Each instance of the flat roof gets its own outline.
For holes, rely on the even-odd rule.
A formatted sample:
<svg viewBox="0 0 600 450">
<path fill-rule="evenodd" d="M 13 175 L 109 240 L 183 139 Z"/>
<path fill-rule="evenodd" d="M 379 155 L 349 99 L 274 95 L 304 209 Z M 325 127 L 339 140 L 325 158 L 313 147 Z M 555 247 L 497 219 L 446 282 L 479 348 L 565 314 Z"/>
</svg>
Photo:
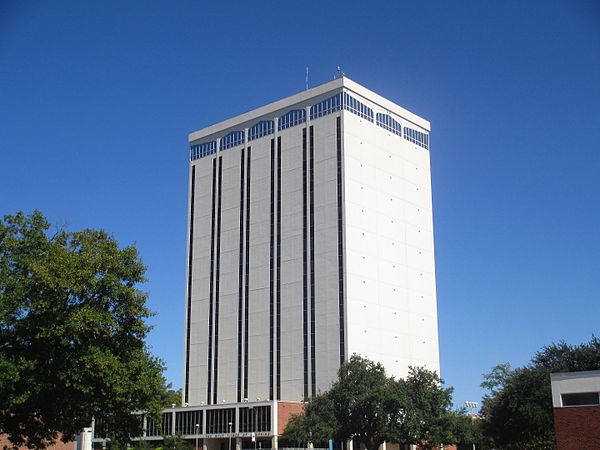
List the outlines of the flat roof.
<svg viewBox="0 0 600 450">
<path fill-rule="evenodd" d="M 569 372 L 551 373 L 551 381 L 557 381 L 577 379 L 584 378 L 593 378 L 600 377 L 600 370 L 595 370 L 591 371 L 583 371 Z"/>
<path fill-rule="evenodd" d="M 389 100 L 351 80 L 345 76 L 341 77 L 285 98 L 236 116 L 199 130 L 190 133 L 188 137 L 189 142 L 193 142 L 255 120 L 265 116 L 271 115 L 278 111 L 284 110 L 297 104 L 305 102 L 313 98 L 321 96 L 329 92 L 339 90 L 343 88 L 365 98 L 384 109 L 395 114 L 427 131 L 430 131 L 430 122 L 405 109 Z"/>
</svg>

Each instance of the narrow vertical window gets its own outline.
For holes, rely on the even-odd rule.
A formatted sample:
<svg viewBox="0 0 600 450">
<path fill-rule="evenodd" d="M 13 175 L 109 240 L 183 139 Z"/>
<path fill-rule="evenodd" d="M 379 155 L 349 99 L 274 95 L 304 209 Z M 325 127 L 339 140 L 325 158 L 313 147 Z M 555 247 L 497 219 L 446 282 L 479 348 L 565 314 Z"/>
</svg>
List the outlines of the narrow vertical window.
<svg viewBox="0 0 600 450">
<path fill-rule="evenodd" d="M 277 145 L 277 236 L 276 259 L 276 374 L 277 384 L 276 399 L 279 400 L 281 396 L 280 375 L 281 377 L 281 138 L 279 135 Z"/>
<path fill-rule="evenodd" d="M 271 139 L 270 160 L 270 221 L 270 247 L 269 270 L 269 324 L 270 328 L 269 333 L 269 399 L 274 399 L 273 393 L 274 349 L 274 288 L 273 284 L 274 280 L 274 258 L 275 236 L 274 230 L 275 226 L 275 180 L 274 176 L 275 172 L 275 148 L 274 139 Z"/>
<path fill-rule="evenodd" d="M 343 211 L 343 196 L 342 187 L 343 180 L 342 175 L 342 164 L 341 123 L 341 117 L 337 117 L 336 130 L 337 160 L 337 198 L 338 232 L 338 281 L 339 285 L 338 290 L 339 324 L 340 366 L 345 362 L 345 324 L 344 285 L 344 261 Z"/>
<path fill-rule="evenodd" d="M 315 277 L 314 232 L 314 127 L 310 125 L 310 154 L 309 158 L 310 204 L 310 307 L 311 337 L 311 387 L 312 397 L 316 396 L 316 358 L 315 353 L 316 341 L 315 337 L 316 331 L 315 327 L 316 323 L 315 316 Z"/>
<path fill-rule="evenodd" d="M 250 190 L 251 168 L 251 147 L 247 147 L 246 186 L 246 214 L 245 219 L 246 223 L 245 236 L 245 294 L 244 317 L 244 398 L 248 398 L 248 361 L 249 321 L 249 303 L 250 299 L 249 294 L 249 285 L 250 273 L 249 269 L 250 253 L 249 241 L 250 239 Z"/>
<path fill-rule="evenodd" d="M 195 165 L 193 165 L 191 175 L 190 211 L 189 239 L 188 248 L 188 269 L 187 292 L 187 313 L 186 336 L 186 358 L 185 381 L 185 402 L 189 402 L 189 376 L 190 354 L 190 347 L 192 302 L 192 273 L 193 251 L 194 223 L 194 212 L 195 190 Z"/>
<path fill-rule="evenodd" d="M 240 161 L 240 193 L 239 216 L 239 249 L 238 272 L 238 301 L 237 354 L 237 360 L 238 364 L 237 371 L 237 401 L 242 402 L 242 343 L 243 321 L 243 296 L 244 288 L 243 279 L 244 257 L 243 249 L 244 245 L 244 195 L 245 149 L 242 147 Z"/>
<path fill-rule="evenodd" d="M 213 403 L 218 404 L 218 366 L 219 334 L 219 311 L 220 301 L 219 297 L 220 285 L 220 253 L 221 231 L 221 217 L 222 195 L 222 157 L 219 155 L 218 182 L 218 195 L 217 218 L 217 230 L 216 253 L 216 278 L 215 301 L 215 322 L 214 327 L 215 333 L 214 342 L 214 376 L 213 385 L 214 383 L 213 394 L 214 398 Z"/>
<path fill-rule="evenodd" d="M 307 246 L 308 236 L 307 217 L 308 213 L 307 206 L 307 193 L 308 189 L 307 182 L 307 137 L 306 128 L 303 128 L 302 136 L 303 164 L 302 162 L 303 180 L 303 354 L 304 376 L 304 399 L 308 399 L 309 392 L 308 391 L 308 273 L 308 254 Z"/>
<path fill-rule="evenodd" d="M 214 252 L 215 246 L 215 215 L 216 193 L 216 159 L 213 159 L 212 186 L 211 227 L 211 246 L 210 269 L 209 294 L 209 309 L 208 342 L 208 370 L 207 393 L 207 404 L 211 404 L 212 380 L 212 369 L 213 347 L 213 310 L 214 276 L 215 256 Z"/>
</svg>

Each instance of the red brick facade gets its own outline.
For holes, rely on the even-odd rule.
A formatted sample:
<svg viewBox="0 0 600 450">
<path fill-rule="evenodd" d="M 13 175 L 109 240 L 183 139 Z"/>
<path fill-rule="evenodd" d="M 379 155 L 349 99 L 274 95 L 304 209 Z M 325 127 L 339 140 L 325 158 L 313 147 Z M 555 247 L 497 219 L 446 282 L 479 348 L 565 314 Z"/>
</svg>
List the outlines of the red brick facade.
<svg viewBox="0 0 600 450">
<path fill-rule="evenodd" d="M 284 430 L 292 415 L 298 415 L 303 413 L 304 403 L 280 402 L 278 404 L 278 427 L 277 434 L 282 435 Z"/>
<path fill-rule="evenodd" d="M 64 443 L 58 439 L 55 445 L 47 447 L 50 450 L 75 450 L 75 442 Z M 6 446 L 8 448 L 14 448 L 12 443 L 8 440 L 6 435 L 0 435 L 0 449 L 2 449 Z M 25 447 L 18 447 L 19 450 L 29 450 Z"/>
<path fill-rule="evenodd" d="M 600 450 L 600 406 L 590 406 L 586 407 L 572 407 L 554 408 L 554 418 L 557 446 L 557 450 Z"/>
</svg>

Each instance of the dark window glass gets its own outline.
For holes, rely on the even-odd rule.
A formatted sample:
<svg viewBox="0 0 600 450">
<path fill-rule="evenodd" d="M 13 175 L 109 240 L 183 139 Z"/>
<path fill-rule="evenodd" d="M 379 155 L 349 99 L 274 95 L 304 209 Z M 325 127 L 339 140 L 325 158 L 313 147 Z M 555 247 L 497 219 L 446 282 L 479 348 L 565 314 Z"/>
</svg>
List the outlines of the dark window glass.
<svg viewBox="0 0 600 450">
<path fill-rule="evenodd" d="M 308 400 L 308 251 L 307 247 L 308 235 L 307 218 L 308 214 L 307 201 L 308 186 L 307 179 L 307 137 L 306 128 L 303 128 L 302 138 L 303 160 L 303 164 L 302 168 L 303 172 L 303 355 L 304 377 L 304 398 Z"/>
<path fill-rule="evenodd" d="M 194 217 L 195 187 L 195 166 L 192 166 L 191 181 L 190 206 L 190 221 L 189 232 L 188 255 L 188 274 L 187 297 L 187 308 L 186 341 L 186 357 L 185 380 L 185 402 L 188 402 L 189 396 L 189 374 L 190 352 L 191 319 L 191 313 L 192 273 L 193 249 Z"/>
<path fill-rule="evenodd" d="M 216 279 L 215 298 L 214 341 L 214 371 L 213 390 L 214 404 L 218 403 L 218 366 L 219 334 L 220 287 L 220 254 L 221 232 L 221 218 L 222 196 L 222 157 L 219 157 L 218 188 L 217 224 L 216 257 Z"/>
<path fill-rule="evenodd" d="M 243 291 L 244 287 L 243 282 L 244 255 L 243 251 L 244 237 L 244 229 L 243 225 L 244 221 L 244 192 L 245 152 L 242 147 L 240 162 L 240 178 L 239 233 L 239 249 L 238 272 L 238 318 L 237 341 L 238 362 L 237 375 L 237 401 L 241 403 L 242 397 L 242 341 L 243 319 Z"/>
<path fill-rule="evenodd" d="M 343 181 L 342 174 L 342 157 L 341 134 L 341 118 L 337 116 L 336 131 L 337 159 L 337 201 L 338 223 L 338 287 L 339 328 L 340 336 L 339 340 L 340 344 L 340 366 L 345 361 L 345 345 L 344 290 L 344 265 L 343 242 L 343 208 L 342 185 Z"/>
<path fill-rule="evenodd" d="M 211 226 L 211 250 L 210 269 L 209 292 L 209 313 L 208 336 L 208 363 L 207 386 L 207 404 L 211 404 L 212 376 L 212 366 L 213 348 L 212 344 L 213 328 L 213 308 L 214 272 L 214 267 L 215 257 L 214 253 L 215 245 L 214 246 L 216 225 L 215 223 L 216 183 L 216 159 L 213 159 L 212 188 Z"/>
<path fill-rule="evenodd" d="M 244 312 L 244 395 L 243 393 L 244 398 L 248 398 L 248 355 L 249 325 L 249 277 L 249 264 L 250 252 L 249 247 L 250 225 L 250 187 L 251 165 L 251 147 L 247 147 L 247 154 L 246 181 L 246 211 L 245 262 L 245 290 L 244 295 L 245 299 Z"/>
<path fill-rule="evenodd" d="M 172 434 L 171 428 L 172 422 L 172 413 L 164 413 L 162 416 L 162 420 L 158 422 L 149 417 L 146 417 L 146 436 L 151 437 L 159 436 L 163 436 Z"/>
<path fill-rule="evenodd" d="M 310 201 L 309 205 L 310 209 L 309 221 L 310 227 L 310 313 L 311 332 L 310 330 L 311 342 L 311 393 L 313 397 L 316 396 L 316 317 L 315 282 L 315 258 L 314 235 L 314 127 L 310 125 L 309 148 L 309 194 Z"/>
<path fill-rule="evenodd" d="M 175 434 L 190 435 L 203 434 L 202 425 L 202 410 L 197 410 L 195 411 L 184 411 L 176 412 L 175 419 Z M 198 427 L 195 425 L 198 424 Z"/>
<path fill-rule="evenodd" d="M 239 433 L 264 432 L 271 432 L 271 410 L 270 406 L 257 406 L 255 407 L 240 408 L 239 413 Z"/>
<path fill-rule="evenodd" d="M 234 433 L 236 429 L 235 418 L 235 408 L 228 408 L 224 409 L 206 410 L 206 434 L 213 434 Z"/>
<path fill-rule="evenodd" d="M 562 406 L 579 406 L 600 405 L 600 397 L 598 392 L 589 392 L 587 393 L 579 393 L 563 394 L 561 395 L 562 401 Z"/>
<path fill-rule="evenodd" d="M 274 264 L 275 234 L 274 230 L 275 226 L 275 141 L 271 138 L 270 161 L 270 175 L 271 179 L 270 188 L 270 246 L 269 269 L 269 323 L 270 327 L 269 334 L 270 341 L 269 342 L 269 398 L 274 399 L 273 392 L 274 337 L 274 288 L 273 284 Z"/>
<path fill-rule="evenodd" d="M 276 377 L 277 381 L 276 398 L 280 400 L 281 394 L 281 388 L 280 384 L 281 372 L 281 289 L 281 136 L 279 136 L 277 146 L 277 223 L 276 268 L 276 341 Z"/>
</svg>

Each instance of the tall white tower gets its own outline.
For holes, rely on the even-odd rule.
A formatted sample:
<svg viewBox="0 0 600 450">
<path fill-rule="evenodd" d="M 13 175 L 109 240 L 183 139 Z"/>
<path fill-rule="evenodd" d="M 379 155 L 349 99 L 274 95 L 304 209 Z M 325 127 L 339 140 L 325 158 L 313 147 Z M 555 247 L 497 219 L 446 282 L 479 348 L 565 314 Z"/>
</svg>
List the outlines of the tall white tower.
<svg viewBox="0 0 600 450">
<path fill-rule="evenodd" d="M 186 314 L 184 398 L 191 405 L 242 402 L 246 399 L 299 401 L 329 388 L 341 363 L 355 352 L 384 364 L 389 374 L 405 377 L 409 364 L 439 371 L 439 360 L 429 148 L 430 123 L 343 76 L 327 83 L 190 134 L 191 154 L 189 193 L 189 227 Z"/>
</svg>

